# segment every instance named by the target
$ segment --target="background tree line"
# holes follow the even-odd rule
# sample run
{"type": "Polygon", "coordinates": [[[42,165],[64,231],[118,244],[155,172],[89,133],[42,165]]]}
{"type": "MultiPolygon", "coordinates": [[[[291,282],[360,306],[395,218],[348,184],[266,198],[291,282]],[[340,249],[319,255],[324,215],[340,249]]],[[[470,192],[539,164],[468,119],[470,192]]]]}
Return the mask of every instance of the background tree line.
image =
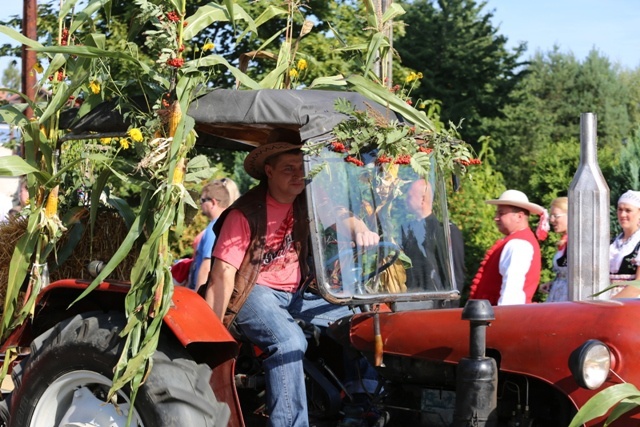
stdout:
{"type": "MultiPolygon", "coordinates": [[[[430,106],[432,117],[439,122],[460,124],[459,131],[463,139],[471,143],[483,163],[473,169],[458,191],[450,195],[450,210],[453,220],[463,231],[466,247],[467,283],[471,280],[485,251],[499,235],[493,222],[493,208],[485,204],[483,200],[496,197],[508,187],[524,191],[533,202],[548,206],[552,199],[566,194],[579,160],[579,117],[582,112],[595,112],[598,118],[598,159],[611,191],[612,206],[623,191],[640,187],[640,69],[628,70],[611,63],[606,56],[594,49],[583,61],[557,49],[547,52],[539,52],[525,61],[526,43],[507,50],[507,37],[501,35],[485,2],[471,0],[416,0],[399,2],[407,12],[394,25],[393,83],[403,87],[411,71],[423,76],[410,92],[412,101],[430,106]]],[[[296,53],[309,64],[292,83],[294,87],[305,88],[317,77],[349,73],[359,66],[357,52],[343,48],[347,45],[355,46],[366,41],[363,2],[355,0],[324,1],[318,0],[280,2],[243,0],[238,2],[254,17],[269,13],[269,5],[298,8],[295,25],[298,32],[306,19],[314,23],[313,31],[299,41],[296,53]]],[[[267,39],[283,27],[282,23],[272,19],[259,28],[259,37],[244,37],[229,24],[216,23],[185,48],[194,52],[208,39],[234,65],[241,66],[242,54],[258,51],[267,39]]],[[[100,16],[93,24],[110,35],[106,42],[116,45],[141,36],[143,28],[130,27],[131,16],[136,13],[136,3],[125,0],[113,0],[110,17],[100,16]]],[[[233,177],[245,191],[252,182],[241,173],[242,156],[219,152],[206,152],[218,165],[218,174],[233,177]]],[[[38,36],[44,39],[56,33],[56,8],[50,4],[42,2],[39,6],[38,36]]],[[[261,55],[245,62],[247,73],[257,77],[264,75],[273,56],[261,55]]],[[[555,240],[553,235],[543,246],[546,268],[542,279],[547,281],[555,240]]],[[[11,87],[20,81],[11,67],[3,72],[2,85],[11,87]]],[[[124,68],[111,73],[125,82],[137,71],[124,68]]],[[[0,46],[0,55],[19,56],[19,49],[14,46],[0,46]]],[[[210,86],[231,87],[234,82],[224,74],[210,86]]],[[[178,255],[188,255],[189,247],[184,241],[175,243],[178,255]]],[[[200,218],[186,235],[187,241],[206,221],[200,218]]],[[[192,0],[189,4],[190,12],[210,1],[192,0]]],[[[19,16],[2,23],[20,28],[19,16]]],[[[612,213],[612,230],[616,231],[616,219],[612,213]]]]}

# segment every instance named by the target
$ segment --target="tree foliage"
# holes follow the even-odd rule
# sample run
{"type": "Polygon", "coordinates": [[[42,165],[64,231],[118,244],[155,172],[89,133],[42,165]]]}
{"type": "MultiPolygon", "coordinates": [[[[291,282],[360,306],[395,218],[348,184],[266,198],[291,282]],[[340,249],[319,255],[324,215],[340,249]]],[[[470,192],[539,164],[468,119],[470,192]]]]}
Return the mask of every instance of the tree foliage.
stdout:
{"type": "MultiPolygon", "coordinates": [[[[619,150],[624,139],[629,136],[631,123],[629,89],[620,78],[617,70],[603,57],[594,50],[582,64],[571,54],[563,54],[555,50],[547,54],[537,53],[529,64],[527,75],[515,88],[512,95],[516,101],[502,108],[503,117],[484,120],[484,127],[495,141],[494,146],[498,160],[497,167],[514,187],[529,193],[546,190],[554,194],[563,192],[561,188],[540,188],[539,181],[550,180],[543,175],[552,173],[547,157],[560,154],[556,149],[557,145],[568,147],[570,142],[578,147],[580,134],[580,113],[594,112],[598,119],[598,145],[601,168],[608,169],[610,161],[618,162],[611,155],[619,150]]],[[[563,152],[561,157],[575,165],[580,151],[576,149],[563,152]],[[572,161],[566,157],[571,153],[576,157],[572,161]]],[[[563,176],[574,174],[574,171],[561,170],[557,171],[563,176]]],[[[544,199],[549,196],[540,194],[544,199]]],[[[569,180],[565,183],[568,189],[569,180]]]]}
{"type": "Polygon", "coordinates": [[[480,119],[500,116],[500,109],[509,103],[511,91],[523,76],[520,57],[527,47],[522,43],[511,52],[506,49],[507,38],[499,33],[491,21],[494,14],[482,12],[486,3],[472,0],[417,0],[406,4],[407,13],[403,18],[406,25],[406,35],[393,42],[405,66],[420,72],[424,75],[423,83],[412,93],[415,99],[435,99],[442,102],[442,118],[445,123],[449,121],[456,123],[464,119],[464,125],[461,132],[465,139],[474,143],[484,134],[480,119]]]}

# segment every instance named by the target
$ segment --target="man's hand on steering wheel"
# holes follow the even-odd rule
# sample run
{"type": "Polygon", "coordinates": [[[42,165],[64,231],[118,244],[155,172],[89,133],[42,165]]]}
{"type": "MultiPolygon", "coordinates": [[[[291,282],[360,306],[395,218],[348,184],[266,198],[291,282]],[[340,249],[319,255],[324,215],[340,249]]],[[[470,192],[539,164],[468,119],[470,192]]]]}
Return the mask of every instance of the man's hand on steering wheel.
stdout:
{"type": "Polygon", "coordinates": [[[360,231],[355,233],[354,239],[357,247],[368,247],[377,246],[380,240],[380,236],[376,233],[368,230],[360,231]]]}

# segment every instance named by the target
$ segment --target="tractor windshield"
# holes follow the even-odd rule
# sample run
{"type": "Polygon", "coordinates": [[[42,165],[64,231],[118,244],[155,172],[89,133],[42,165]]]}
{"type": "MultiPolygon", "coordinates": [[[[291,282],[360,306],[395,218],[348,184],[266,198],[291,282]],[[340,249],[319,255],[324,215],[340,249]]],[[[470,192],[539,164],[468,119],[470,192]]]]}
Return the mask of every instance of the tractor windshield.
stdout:
{"type": "Polygon", "coordinates": [[[355,299],[392,302],[435,299],[442,300],[458,298],[453,271],[450,230],[447,211],[445,183],[437,174],[434,162],[428,180],[421,179],[410,165],[377,165],[374,151],[364,155],[361,162],[345,161],[345,155],[324,147],[320,152],[307,155],[307,169],[310,180],[307,193],[311,220],[311,232],[317,284],[322,296],[336,303],[346,303],[355,299]],[[380,234],[380,243],[375,247],[365,249],[356,247],[348,224],[355,218],[364,222],[370,230],[380,234]]]}

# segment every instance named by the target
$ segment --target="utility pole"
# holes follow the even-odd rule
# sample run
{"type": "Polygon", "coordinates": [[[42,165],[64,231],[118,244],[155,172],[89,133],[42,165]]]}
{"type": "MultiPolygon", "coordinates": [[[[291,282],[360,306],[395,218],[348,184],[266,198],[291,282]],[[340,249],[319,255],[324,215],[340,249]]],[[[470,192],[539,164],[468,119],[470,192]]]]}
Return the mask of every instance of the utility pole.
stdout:
{"type": "MultiPolygon", "coordinates": [[[[36,75],[34,68],[36,61],[36,52],[32,51],[26,45],[22,45],[22,92],[29,100],[36,101],[36,93],[35,89],[36,83],[36,75]]],[[[24,36],[33,40],[37,40],[37,0],[23,0],[23,8],[22,31],[24,36]]],[[[33,115],[33,111],[28,107],[24,114],[30,119],[33,115]]]]}

